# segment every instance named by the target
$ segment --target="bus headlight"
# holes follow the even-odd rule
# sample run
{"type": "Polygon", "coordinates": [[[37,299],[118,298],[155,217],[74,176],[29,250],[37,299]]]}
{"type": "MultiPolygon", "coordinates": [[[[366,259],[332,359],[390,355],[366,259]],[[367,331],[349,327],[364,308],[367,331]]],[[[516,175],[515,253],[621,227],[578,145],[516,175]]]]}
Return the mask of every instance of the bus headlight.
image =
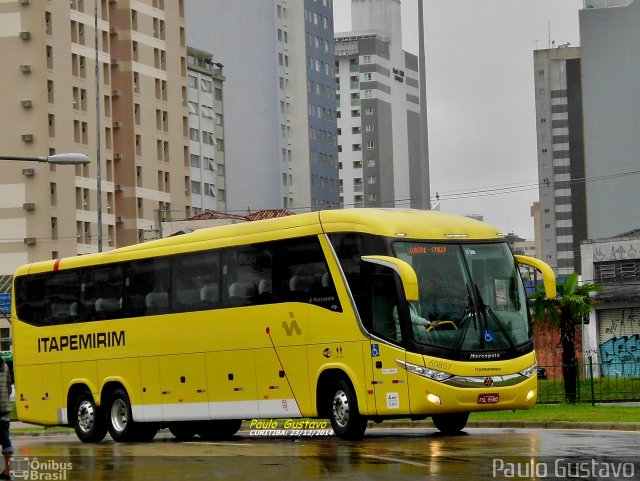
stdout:
{"type": "Polygon", "coordinates": [[[413,373],[426,378],[440,382],[442,382],[454,376],[453,375],[440,371],[433,369],[427,368],[413,364],[397,360],[396,359],[397,364],[401,367],[405,369],[409,372],[413,373]]]}
{"type": "Polygon", "coordinates": [[[533,365],[519,372],[519,374],[525,377],[529,378],[536,374],[537,374],[537,368],[538,368],[537,364],[533,364],[533,365]]]}

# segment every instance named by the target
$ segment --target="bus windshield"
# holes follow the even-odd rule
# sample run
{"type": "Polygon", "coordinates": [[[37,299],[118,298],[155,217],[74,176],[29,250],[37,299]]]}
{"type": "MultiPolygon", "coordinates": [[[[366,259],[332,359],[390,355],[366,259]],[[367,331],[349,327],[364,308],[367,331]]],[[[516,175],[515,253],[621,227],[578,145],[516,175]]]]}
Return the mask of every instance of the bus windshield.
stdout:
{"type": "Polygon", "coordinates": [[[413,338],[418,343],[445,349],[467,352],[509,350],[530,341],[532,335],[524,290],[512,255],[506,243],[462,244],[443,244],[419,242],[394,242],[395,255],[407,262],[416,270],[421,298],[410,306],[412,321],[413,338]]]}

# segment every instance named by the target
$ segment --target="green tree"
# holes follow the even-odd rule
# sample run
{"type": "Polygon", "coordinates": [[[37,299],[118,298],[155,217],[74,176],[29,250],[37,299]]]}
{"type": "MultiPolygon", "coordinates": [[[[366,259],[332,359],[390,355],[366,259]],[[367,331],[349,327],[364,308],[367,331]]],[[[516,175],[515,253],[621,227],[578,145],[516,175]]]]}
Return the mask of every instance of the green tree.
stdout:
{"type": "Polygon", "coordinates": [[[562,365],[564,384],[565,400],[572,403],[576,401],[577,385],[577,371],[575,345],[576,329],[576,324],[589,316],[590,309],[594,301],[589,293],[601,291],[600,286],[592,283],[584,283],[579,285],[577,273],[572,273],[564,283],[557,284],[558,299],[547,299],[544,290],[539,288],[530,298],[532,302],[531,306],[532,318],[534,322],[551,324],[559,329],[560,338],[562,349],[562,365]]]}

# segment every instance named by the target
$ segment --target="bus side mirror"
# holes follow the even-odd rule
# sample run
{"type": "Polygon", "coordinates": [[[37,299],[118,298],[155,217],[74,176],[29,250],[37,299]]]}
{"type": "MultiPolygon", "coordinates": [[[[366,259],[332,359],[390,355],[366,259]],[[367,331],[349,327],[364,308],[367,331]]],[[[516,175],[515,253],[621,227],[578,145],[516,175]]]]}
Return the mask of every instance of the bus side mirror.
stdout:
{"type": "Polygon", "coordinates": [[[400,277],[403,287],[405,295],[407,301],[414,302],[419,300],[418,281],[415,271],[410,264],[398,258],[387,256],[362,256],[361,259],[365,262],[381,265],[393,269],[400,277]]]}
{"type": "Polygon", "coordinates": [[[555,275],[551,267],[543,261],[532,257],[520,255],[514,255],[517,263],[533,267],[542,273],[546,297],[549,299],[555,299],[557,296],[555,275]]]}

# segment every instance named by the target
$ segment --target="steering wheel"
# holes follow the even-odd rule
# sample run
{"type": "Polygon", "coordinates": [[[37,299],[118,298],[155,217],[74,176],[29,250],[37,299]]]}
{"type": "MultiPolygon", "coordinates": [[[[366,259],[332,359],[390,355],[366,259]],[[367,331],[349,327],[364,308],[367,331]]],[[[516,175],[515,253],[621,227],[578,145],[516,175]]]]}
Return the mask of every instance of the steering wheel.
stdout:
{"type": "Polygon", "coordinates": [[[426,329],[427,333],[428,332],[434,329],[439,328],[443,326],[452,326],[454,330],[458,330],[458,328],[456,324],[452,321],[448,320],[443,320],[445,321],[433,321],[426,329]]]}

